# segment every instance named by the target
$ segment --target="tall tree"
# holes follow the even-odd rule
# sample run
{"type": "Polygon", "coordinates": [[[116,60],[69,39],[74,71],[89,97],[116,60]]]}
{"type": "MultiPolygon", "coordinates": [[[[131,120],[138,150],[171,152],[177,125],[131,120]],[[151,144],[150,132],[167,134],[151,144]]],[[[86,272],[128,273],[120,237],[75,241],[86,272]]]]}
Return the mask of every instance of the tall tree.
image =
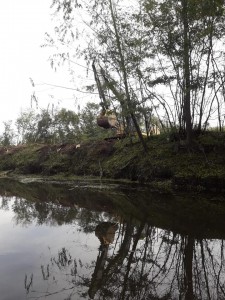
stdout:
{"type": "Polygon", "coordinates": [[[18,142],[25,143],[31,143],[35,142],[36,138],[37,130],[37,117],[34,111],[32,110],[29,111],[21,112],[17,119],[16,120],[16,124],[18,136],[18,142]]]}
{"type": "Polygon", "coordinates": [[[127,70],[123,53],[122,48],[121,41],[118,30],[116,22],[116,18],[113,5],[112,4],[112,0],[109,0],[110,10],[113,25],[115,36],[116,43],[119,56],[119,66],[121,70],[125,92],[125,97],[124,101],[126,101],[129,112],[133,122],[139,138],[143,146],[145,151],[147,151],[147,146],[144,140],[138,123],[136,118],[134,109],[133,108],[132,101],[128,85],[128,77],[127,70]]]}
{"type": "MultiPolygon", "coordinates": [[[[212,116],[217,112],[220,125],[222,124],[221,117],[225,108],[223,93],[225,87],[224,74],[224,52],[219,48],[225,36],[224,0],[209,0],[205,1],[193,0],[135,0],[132,4],[121,1],[106,1],[100,0],[82,1],[82,5],[77,1],[54,0],[53,4],[59,16],[62,11],[63,21],[57,28],[57,35],[62,44],[74,43],[74,32],[78,30],[75,18],[78,9],[77,16],[84,14],[85,18],[82,36],[82,43],[79,44],[79,40],[75,40],[75,56],[84,58],[88,64],[95,60],[100,63],[108,82],[108,97],[113,107],[120,107],[127,124],[131,118],[142,144],[146,148],[140,129],[140,123],[137,117],[137,111],[153,110],[161,123],[163,129],[167,123],[171,127],[178,127],[180,131],[186,133],[187,143],[191,143],[193,128],[197,128],[199,132],[205,129],[212,116]]],[[[58,55],[63,60],[68,53],[58,55]]],[[[49,43],[53,46],[54,42],[49,36],[49,43]]],[[[142,118],[146,117],[143,113],[142,118]]]]}
{"type": "MultiPolygon", "coordinates": [[[[125,126],[129,128],[130,120],[131,120],[141,142],[145,150],[148,150],[140,128],[136,115],[136,107],[138,104],[138,97],[131,84],[133,70],[137,64],[131,57],[138,59],[136,42],[134,38],[130,36],[129,31],[131,25],[130,23],[132,12],[129,8],[129,15],[126,17],[127,11],[117,10],[117,6],[111,1],[107,2],[101,1],[91,1],[91,2],[83,4],[83,8],[90,14],[89,27],[93,28],[94,35],[90,40],[87,48],[78,52],[83,54],[87,61],[91,61],[95,60],[100,63],[107,79],[108,84],[107,88],[109,93],[108,97],[113,101],[112,107],[116,107],[119,106],[119,111],[123,112],[123,116],[126,121],[125,126]]],[[[61,5],[57,7],[63,10],[64,5],[61,1],[61,5]]],[[[70,2],[71,6],[71,10],[73,10],[72,2],[70,2]]]]}
{"type": "Polygon", "coordinates": [[[190,75],[191,77],[190,62],[190,40],[189,29],[188,8],[188,0],[182,0],[182,11],[183,33],[183,65],[184,87],[184,96],[183,115],[184,121],[186,125],[187,139],[188,144],[192,143],[191,142],[192,128],[191,107],[191,82],[190,75]]]}
{"type": "Polygon", "coordinates": [[[224,19],[224,4],[222,0],[215,1],[211,0],[207,1],[187,0],[176,1],[172,0],[157,1],[151,0],[145,0],[146,20],[146,25],[151,31],[155,38],[155,43],[153,47],[156,54],[155,58],[159,66],[156,73],[156,79],[148,84],[154,85],[159,84],[168,86],[168,92],[172,95],[174,110],[179,121],[179,127],[186,130],[188,143],[190,143],[193,126],[197,127],[199,131],[206,127],[206,123],[216,107],[214,100],[217,98],[220,87],[215,88],[215,81],[212,85],[212,78],[215,78],[214,61],[214,57],[217,56],[217,61],[222,62],[220,57],[221,49],[219,49],[218,42],[224,38],[225,30],[223,23],[224,19]]]}
{"type": "Polygon", "coordinates": [[[3,122],[4,128],[4,130],[2,136],[0,138],[0,143],[4,146],[8,146],[13,145],[14,141],[15,134],[13,129],[12,128],[12,121],[5,121],[7,122],[3,122]]]}
{"type": "Polygon", "coordinates": [[[76,143],[80,142],[81,137],[80,122],[79,115],[71,110],[61,109],[62,110],[56,112],[54,116],[53,122],[53,126],[54,138],[55,142],[63,143],[66,142],[71,142],[76,143]]]}

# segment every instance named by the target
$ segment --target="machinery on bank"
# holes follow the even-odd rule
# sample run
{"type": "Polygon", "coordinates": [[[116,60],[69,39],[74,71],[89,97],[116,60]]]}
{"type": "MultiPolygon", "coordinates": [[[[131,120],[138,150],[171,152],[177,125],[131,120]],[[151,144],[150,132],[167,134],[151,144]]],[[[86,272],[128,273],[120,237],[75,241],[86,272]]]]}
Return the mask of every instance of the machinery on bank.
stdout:
{"type": "Polygon", "coordinates": [[[94,61],[92,65],[92,66],[98,90],[99,96],[101,100],[100,105],[101,106],[101,110],[98,116],[97,117],[97,125],[105,129],[111,129],[116,131],[116,135],[120,136],[124,134],[124,130],[122,126],[120,125],[115,112],[114,111],[110,109],[110,104],[106,97],[106,88],[107,84],[103,75],[103,71],[100,67],[96,68],[94,61]]]}
{"type": "MultiPolygon", "coordinates": [[[[96,69],[95,62],[93,62],[92,66],[96,83],[97,85],[99,96],[101,100],[100,104],[101,110],[97,118],[97,125],[105,129],[113,129],[116,133],[115,138],[123,138],[128,134],[125,130],[123,125],[119,122],[115,112],[110,109],[110,105],[109,101],[106,96],[106,88],[110,89],[111,91],[118,100],[120,99],[120,103],[123,103],[125,98],[125,94],[120,92],[113,83],[109,81],[105,74],[104,70],[99,65],[96,69]]],[[[160,131],[158,126],[152,123],[148,133],[144,132],[141,132],[142,136],[159,135],[160,131]]],[[[131,119],[128,117],[126,117],[126,124],[129,124],[129,135],[137,135],[132,125],[131,119]]]]}

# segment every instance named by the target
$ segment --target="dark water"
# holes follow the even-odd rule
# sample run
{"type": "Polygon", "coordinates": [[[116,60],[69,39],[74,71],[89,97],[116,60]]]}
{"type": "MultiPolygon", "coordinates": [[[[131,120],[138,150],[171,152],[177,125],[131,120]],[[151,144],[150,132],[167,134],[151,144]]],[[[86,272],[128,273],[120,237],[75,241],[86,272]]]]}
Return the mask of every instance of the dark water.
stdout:
{"type": "Polygon", "coordinates": [[[225,202],[221,196],[179,195],[174,196],[154,193],[132,186],[86,186],[75,183],[65,184],[34,182],[21,183],[4,179],[0,179],[0,300],[54,299],[144,299],[225,299],[225,253],[224,249],[225,227],[225,202]]]}

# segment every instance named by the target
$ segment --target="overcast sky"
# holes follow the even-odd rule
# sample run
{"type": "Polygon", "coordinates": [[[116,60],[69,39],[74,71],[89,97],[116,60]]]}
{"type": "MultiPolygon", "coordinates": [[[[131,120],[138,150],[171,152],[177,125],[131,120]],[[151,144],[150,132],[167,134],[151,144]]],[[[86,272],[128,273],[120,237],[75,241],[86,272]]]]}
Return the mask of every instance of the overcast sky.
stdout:
{"type": "MultiPolygon", "coordinates": [[[[69,80],[68,73],[62,70],[55,73],[51,68],[48,59],[51,49],[41,47],[45,40],[44,38],[45,32],[51,31],[53,27],[50,8],[51,0],[9,0],[1,2],[0,19],[0,36],[1,40],[0,55],[0,97],[1,101],[0,118],[0,131],[2,128],[2,121],[13,120],[19,115],[20,111],[24,111],[27,108],[31,107],[31,95],[33,91],[29,78],[32,78],[36,84],[44,82],[68,86],[72,86],[69,80]]],[[[59,100],[62,106],[73,108],[75,102],[72,91],[54,88],[50,86],[40,85],[35,89],[38,95],[39,103],[41,107],[47,106],[51,100],[51,96],[54,95],[53,103],[58,106],[59,100]]],[[[84,93],[81,97],[88,97],[84,93]]]]}

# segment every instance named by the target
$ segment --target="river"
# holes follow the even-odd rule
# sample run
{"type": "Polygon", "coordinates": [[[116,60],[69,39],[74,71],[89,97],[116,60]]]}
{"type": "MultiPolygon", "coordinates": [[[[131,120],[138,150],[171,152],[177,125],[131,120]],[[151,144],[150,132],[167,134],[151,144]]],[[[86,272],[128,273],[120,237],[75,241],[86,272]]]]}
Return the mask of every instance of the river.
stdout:
{"type": "Polygon", "coordinates": [[[0,179],[0,300],[47,299],[51,300],[88,299],[161,299],[165,300],[170,299],[225,299],[225,253],[224,249],[225,227],[225,203],[222,195],[182,194],[175,195],[152,192],[145,187],[128,184],[88,182],[45,182],[41,180],[22,180],[0,179]]]}

